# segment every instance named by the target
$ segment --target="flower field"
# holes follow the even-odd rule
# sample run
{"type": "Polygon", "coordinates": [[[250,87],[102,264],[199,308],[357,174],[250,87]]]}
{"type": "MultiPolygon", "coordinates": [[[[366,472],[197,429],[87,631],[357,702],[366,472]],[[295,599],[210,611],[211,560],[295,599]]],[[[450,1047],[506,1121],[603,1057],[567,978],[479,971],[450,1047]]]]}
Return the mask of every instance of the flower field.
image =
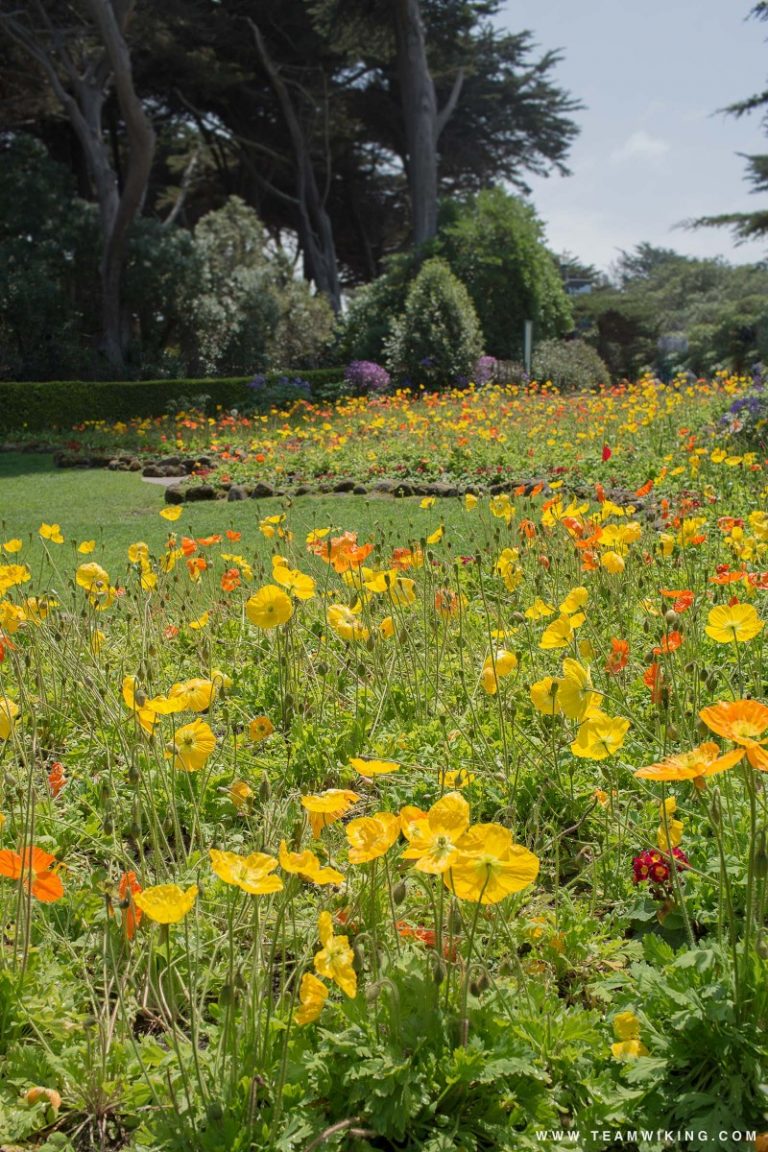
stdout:
{"type": "Polygon", "coordinates": [[[197,505],[166,505],[118,557],[105,537],[71,536],[65,508],[29,531],[21,509],[4,507],[0,567],[0,1145],[31,1150],[457,1152],[550,1148],[558,1131],[572,1149],[768,1147],[768,845],[768,689],[765,665],[768,576],[768,463],[722,414],[748,390],[746,380],[664,387],[650,381],[584,398],[498,390],[348,402],[333,410],[305,407],[265,416],[195,416],[75,430],[77,444],[210,453],[226,476],[286,483],[387,475],[461,481],[462,496],[399,500],[400,515],[369,531],[349,526],[353,497],[338,497],[331,517],[308,525],[302,500],[216,504],[217,527],[201,535],[197,505]]]}

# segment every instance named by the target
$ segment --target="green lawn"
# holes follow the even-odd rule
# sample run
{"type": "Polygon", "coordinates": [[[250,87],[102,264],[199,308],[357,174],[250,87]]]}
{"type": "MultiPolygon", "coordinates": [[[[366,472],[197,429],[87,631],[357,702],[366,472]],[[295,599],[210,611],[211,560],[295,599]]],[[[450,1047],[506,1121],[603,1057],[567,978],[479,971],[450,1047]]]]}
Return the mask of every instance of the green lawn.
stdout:
{"type": "Polygon", "coordinates": [[[164,505],[164,488],[143,481],[139,473],[122,473],[105,470],[57,470],[50,456],[2,453],[0,457],[0,542],[17,536],[39,548],[37,532],[42,522],[59,523],[68,546],[90,539],[98,541],[93,556],[118,578],[126,562],[126,548],[132,543],[143,539],[155,555],[162,551],[169,531],[201,537],[231,529],[242,531],[243,541],[232,549],[247,554],[263,539],[257,530],[260,519],[291,506],[291,524],[296,534],[326,525],[357,531],[363,537],[394,534],[397,544],[420,539],[442,522],[465,522],[460,500],[441,501],[430,511],[420,509],[418,498],[395,499],[343,495],[229,502],[221,501],[188,504],[181,519],[169,525],[159,514],[164,505]]]}

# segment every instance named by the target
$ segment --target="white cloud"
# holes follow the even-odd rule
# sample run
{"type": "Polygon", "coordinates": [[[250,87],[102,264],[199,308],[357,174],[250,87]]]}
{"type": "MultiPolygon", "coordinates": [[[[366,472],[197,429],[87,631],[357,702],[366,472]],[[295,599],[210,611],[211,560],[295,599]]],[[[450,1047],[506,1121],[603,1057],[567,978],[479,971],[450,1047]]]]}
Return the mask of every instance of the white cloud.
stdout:
{"type": "Polygon", "coordinates": [[[611,153],[611,160],[619,162],[636,159],[646,160],[650,158],[660,157],[670,151],[670,146],[668,142],[659,137],[656,137],[641,129],[631,134],[620,148],[611,153]]]}

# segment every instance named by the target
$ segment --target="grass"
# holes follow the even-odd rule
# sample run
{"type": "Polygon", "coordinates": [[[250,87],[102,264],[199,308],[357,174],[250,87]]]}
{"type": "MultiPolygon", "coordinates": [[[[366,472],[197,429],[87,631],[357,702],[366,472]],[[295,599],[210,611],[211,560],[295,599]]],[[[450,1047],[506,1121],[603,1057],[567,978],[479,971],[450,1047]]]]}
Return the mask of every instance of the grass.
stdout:
{"type": "Polygon", "coordinates": [[[395,528],[409,539],[418,540],[433,530],[441,518],[449,528],[462,520],[459,500],[444,501],[430,511],[420,509],[418,498],[395,499],[345,495],[187,504],[182,518],[171,525],[158,515],[165,506],[163,486],[147,483],[138,474],[100,470],[55,469],[51,455],[0,454],[0,532],[3,538],[35,539],[41,523],[59,523],[68,543],[96,539],[98,549],[93,555],[117,577],[125,565],[128,545],[144,540],[153,552],[161,552],[170,530],[199,538],[231,529],[254,537],[259,519],[290,508],[292,530],[305,534],[314,527],[335,525],[367,535],[391,534],[395,528]]]}

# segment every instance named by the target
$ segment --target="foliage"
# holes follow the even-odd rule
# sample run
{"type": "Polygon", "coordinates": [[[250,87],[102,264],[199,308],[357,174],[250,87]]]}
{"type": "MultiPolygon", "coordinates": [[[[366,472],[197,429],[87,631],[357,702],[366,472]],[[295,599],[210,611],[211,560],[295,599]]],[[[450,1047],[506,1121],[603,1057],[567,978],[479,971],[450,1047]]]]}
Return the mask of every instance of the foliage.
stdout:
{"type": "Polygon", "coordinates": [[[541,382],[548,381],[563,390],[586,390],[610,383],[610,374],[607,367],[593,347],[581,340],[547,340],[536,344],[532,361],[532,376],[541,382]]]}
{"type": "Polygon", "coordinates": [[[762,265],[730,266],[721,260],[699,260],[642,244],[632,253],[624,254],[615,271],[615,284],[578,297],[574,302],[578,330],[594,346],[615,379],[632,377],[648,368],[667,378],[683,368],[703,377],[720,368],[742,373],[755,361],[768,357],[768,309],[765,302],[768,289],[768,268],[762,265]]]}
{"type": "MultiPolygon", "coordinates": [[[[689,227],[731,227],[737,242],[760,238],[768,234],[768,211],[761,209],[751,212],[729,212],[699,218],[689,222],[689,227]]],[[[762,109],[761,126],[764,131],[768,130],[768,92],[763,90],[720,110],[736,117],[741,117],[762,109]]],[[[743,156],[747,163],[747,179],[752,186],[751,191],[755,193],[765,193],[768,189],[768,154],[752,154],[743,156]]],[[[762,0],[752,5],[750,15],[761,21],[768,21],[768,5],[762,0]]]]}
{"type": "Polygon", "coordinates": [[[533,320],[535,339],[541,341],[561,336],[572,327],[571,310],[556,263],[545,247],[542,226],[531,206],[498,188],[484,190],[464,203],[453,200],[444,202],[437,249],[469,291],[479,319],[488,353],[503,359],[522,358],[524,321],[533,320]]]}
{"type": "Polygon", "coordinates": [[[403,313],[395,322],[385,347],[390,369],[396,377],[432,387],[445,387],[446,382],[457,382],[462,378],[467,380],[475,363],[482,351],[482,334],[478,318],[467,290],[452,272],[448,264],[438,257],[425,262],[409,289],[403,313]]]}
{"type": "Polygon", "coordinates": [[[201,218],[194,231],[194,245],[200,268],[200,284],[191,304],[186,336],[192,370],[199,374],[236,374],[271,366],[276,362],[291,368],[316,361],[332,334],[334,320],[328,303],[312,294],[308,284],[294,280],[287,262],[281,256],[268,253],[266,232],[256,213],[237,197],[230,197],[222,208],[201,218]]]}

